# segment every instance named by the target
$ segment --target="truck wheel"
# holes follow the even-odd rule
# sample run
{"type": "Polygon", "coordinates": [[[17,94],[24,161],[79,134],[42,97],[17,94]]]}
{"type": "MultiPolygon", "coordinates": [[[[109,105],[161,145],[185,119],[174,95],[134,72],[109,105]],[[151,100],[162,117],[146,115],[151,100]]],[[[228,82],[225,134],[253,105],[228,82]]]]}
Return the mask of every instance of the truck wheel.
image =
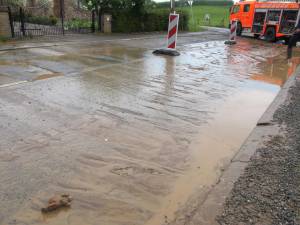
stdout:
{"type": "Polygon", "coordinates": [[[276,32],[275,27],[269,27],[266,29],[265,36],[266,41],[271,42],[275,42],[276,40],[276,32]]]}
{"type": "Polygon", "coordinates": [[[237,24],[236,33],[237,36],[241,36],[242,34],[242,25],[239,21],[237,24]]]}

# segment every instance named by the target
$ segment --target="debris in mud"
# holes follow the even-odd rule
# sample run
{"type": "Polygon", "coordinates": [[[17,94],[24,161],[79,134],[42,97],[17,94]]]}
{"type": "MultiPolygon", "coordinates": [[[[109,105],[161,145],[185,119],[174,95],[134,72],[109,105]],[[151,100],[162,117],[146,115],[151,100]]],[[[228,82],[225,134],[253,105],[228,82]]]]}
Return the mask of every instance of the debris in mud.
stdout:
{"type": "Polygon", "coordinates": [[[271,122],[259,122],[258,121],[257,126],[269,126],[274,124],[271,122]]]}
{"type": "Polygon", "coordinates": [[[48,200],[48,204],[47,207],[41,209],[42,213],[48,213],[56,210],[60,208],[69,207],[71,206],[72,197],[70,195],[66,194],[61,194],[63,195],[58,195],[53,197],[48,200]]]}
{"type": "Polygon", "coordinates": [[[234,40],[228,40],[223,43],[227,45],[232,45],[236,44],[236,41],[234,40]]]}
{"type": "Polygon", "coordinates": [[[165,220],[165,224],[168,224],[168,218],[165,214],[164,218],[165,220]]]}

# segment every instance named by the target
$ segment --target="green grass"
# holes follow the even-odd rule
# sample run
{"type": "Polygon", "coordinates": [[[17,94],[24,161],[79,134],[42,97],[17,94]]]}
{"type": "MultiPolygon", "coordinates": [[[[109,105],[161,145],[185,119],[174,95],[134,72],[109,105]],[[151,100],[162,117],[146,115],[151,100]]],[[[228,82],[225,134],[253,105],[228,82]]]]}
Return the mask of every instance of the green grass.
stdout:
{"type": "Polygon", "coordinates": [[[197,31],[201,30],[200,26],[205,26],[224,27],[228,27],[229,21],[229,10],[230,6],[216,6],[200,5],[196,5],[198,6],[193,6],[191,11],[191,7],[179,7],[178,9],[184,10],[188,11],[190,16],[189,23],[189,30],[192,31],[197,31]],[[205,17],[206,13],[210,15],[210,21],[205,21],[205,17]],[[192,15],[192,11],[193,13],[193,18],[192,15]]]}

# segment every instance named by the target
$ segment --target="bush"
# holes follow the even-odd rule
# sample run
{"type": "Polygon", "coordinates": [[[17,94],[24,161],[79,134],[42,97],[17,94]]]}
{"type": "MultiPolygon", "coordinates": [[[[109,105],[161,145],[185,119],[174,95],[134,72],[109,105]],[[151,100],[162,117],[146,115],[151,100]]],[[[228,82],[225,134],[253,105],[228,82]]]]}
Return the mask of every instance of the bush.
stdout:
{"type": "Polygon", "coordinates": [[[58,18],[54,17],[56,16],[51,15],[49,18],[52,25],[56,25],[58,21],[58,18]]]}
{"type": "MultiPolygon", "coordinates": [[[[231,6],[233,5],[233,1],[227,0],[194,0],[193,2],[193,6],[199,5],[214,6],[231,6]]],[[[163,1],[165,2],[160,2],[155,5],[160,8],[170,8],[170,1],[163,1]]],[[[175,3],[176,8],[180,7],[189,6],[188,2],[186,1],[176,1],[176,5],[175,3]]]]}
{"type": "Polygon", "coordinates": [[[220,1],[222,0],[218,1],[204,0],[200,0],[202,1],[194,1],[193,5],[203,5],[218,6],[231,6],[233,5],[233,1],[225,1],[227,0],[220,1]]]}
{"type": "Polygon", "coordinates": [[[0,35],[0,43],[2,42],[6,42],[10,39],[7,37],[6,37],[0,35]]]}
{"type": "MultiPolygon", "coordinates": [[[[114,13],[113,15],[112,28],[113,32],[123,32],[127,33],[134,32],[141,32],[162,31],[166,31],[168,28],[168,24],[169,10],[165,9],[159,9],[161,10],[150,11],[145,13],[140,17],[136,17],[128,12],[122,12],[114,13]]],[[[176,12],[180,14],[179,25],[179,30],[188,30],[188,24],[189,16],[187,11],[184,10],[176,12]]]]}
{"type": "Polygon", "coordinates": [[[86,19],[82,19],[74,18],[69,21],[68,20],[65,24],[65,27],[68,29],[73,29],[86,28],[90,28],[92,24],[91,20],[86,19]]]}
{"type": "Polygon", "coordinates": [[[58,19],[56,17],[52,16],[48,17],[44,16],[33,16],[27,15],[29,16],[25,16],[25,18],[26,22],[35,24],[46,25],[56,25],[58,21],[58,19]]]}

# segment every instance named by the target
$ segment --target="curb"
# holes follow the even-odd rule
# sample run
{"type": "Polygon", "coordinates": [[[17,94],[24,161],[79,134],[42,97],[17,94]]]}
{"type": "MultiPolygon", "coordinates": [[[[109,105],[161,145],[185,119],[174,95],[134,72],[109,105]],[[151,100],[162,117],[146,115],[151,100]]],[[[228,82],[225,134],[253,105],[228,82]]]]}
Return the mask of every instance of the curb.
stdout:
{"type": "MultiPolygon", "coordinates": [[[[12,45],[6,44],[0,45],[0,52],[7,51],[23,50],[27,49],[38,48],[47,48],[59,46],[79,44],[78,43],[79,40],[75,39],[71,40],[65,39],[63,38],[68,36],[56,36],[59,38],[49,42],[48,44],[44,44],[34,43],[37,39],[31,39],[28,41],[23,41],[24,45],[22,45],[22,41],[16,43],[21,45],[12,45]]],[[[141,40],[155,39],[157,38],[161,39],[165,39],[167,35],[166,33],[161,33],[157,34],[134,34],[126,36],[110,35],[112,36],[100,36],[107,38],[105,39],[100,40],[102,39],[89,40],[87,44],[96,43],[104,43],[118,41],[141,40]]],[[[195,37],[201,35],[206,32],[210,32],[208,31],[203,31],[201,32],[180,32],[178,33],[178,37],[195,37]]],[[[90,35],[85,37],[90,37],[97,38],[97,35],[90,35]]],[[[216,31],[220,34],[224,33],[216,31]]]]}
{"type": "Polygon", "coordinates": [[[265,141],[269,140],[270,136],[276,135],[280,133],[280,126],[276,123],[273,120],[275,112],[289,101],[289,97],[288,93],[291,87],[295,85],[297,79],[300,79],[300,68],[299,66],[292,76],[288,79],[271,104],[260,118],[257,124],[263,124],[265,125],[255,127],[232,159],[231,162],[224,171],[216,185],[210,191],[204,202],[193,216],[191,224],[208,225],[217,225],[216,217],[222,213],[224,204],[232,189],[234,184],[243,173],[245,169],[251,160],[251,157],[255,155],[257,150],[258,149],[263,146],[265,141]]]}

